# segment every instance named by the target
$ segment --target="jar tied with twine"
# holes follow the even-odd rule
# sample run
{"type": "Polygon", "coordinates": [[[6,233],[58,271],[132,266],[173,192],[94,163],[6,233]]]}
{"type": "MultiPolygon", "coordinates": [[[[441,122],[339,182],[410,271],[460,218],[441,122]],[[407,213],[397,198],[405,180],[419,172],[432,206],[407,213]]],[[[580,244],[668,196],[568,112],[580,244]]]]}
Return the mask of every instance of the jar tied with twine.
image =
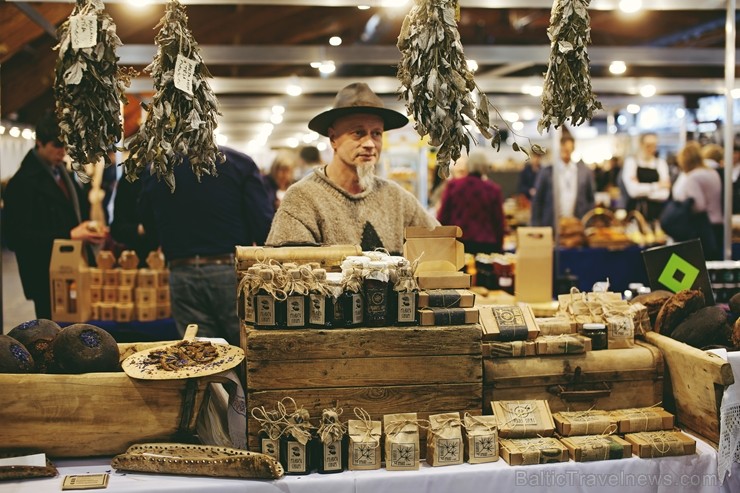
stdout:
{"type": "Polygon", "coordinates": [[[347,468],[348,458],[348,444],[347,425],[340,422],[340,417],[343,410],[340,408],[324,409],[322,413],[321,424],[316,433],[318,440],[316,440],[317,449],[316,458],[318,472],[322,474],[343,472],[347,468]]]}

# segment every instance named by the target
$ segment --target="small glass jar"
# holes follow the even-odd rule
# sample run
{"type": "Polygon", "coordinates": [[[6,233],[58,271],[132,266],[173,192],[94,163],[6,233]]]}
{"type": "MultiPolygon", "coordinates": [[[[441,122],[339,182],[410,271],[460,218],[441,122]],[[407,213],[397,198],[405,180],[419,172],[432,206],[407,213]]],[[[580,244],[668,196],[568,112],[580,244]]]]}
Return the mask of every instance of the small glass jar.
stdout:
{"type": "Polygon", "coordinates": [[[366,269],[363,273],[363,288],[365,300],[365,325],[369,326],[380,327],[388,325],[388,307],[389,277],[387,267],[385,263],[381,261],[372,261],[367,264],[366,269]]]}
{"type": "Polygon", "coordinates": [[[276,313],[276,301],[272,289],[274,278],[274,272],[270,269],[262,269],[260,272],[260,287],[257,291],[254,297],[255,309],[255,329],[274,329],[278,327],[276,313]]]}
{"type": "Polygon", "coordinates": [[[583,325],[582,330],[582,334],[591,339],[592,346],[592,350],[604,350],[608,348],[608,337],[606,325],[602,323],[588,323],[583,325]]]}

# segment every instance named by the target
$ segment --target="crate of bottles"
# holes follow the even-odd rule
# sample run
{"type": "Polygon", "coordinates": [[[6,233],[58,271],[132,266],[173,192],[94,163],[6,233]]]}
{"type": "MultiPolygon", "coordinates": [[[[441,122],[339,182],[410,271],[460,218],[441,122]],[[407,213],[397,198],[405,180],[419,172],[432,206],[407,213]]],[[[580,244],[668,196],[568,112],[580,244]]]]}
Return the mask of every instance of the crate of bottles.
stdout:
{"type": "MultiPolygon", "coordinates": [[[[386,413],[417,412],[420,418],[426,419],[429,414],[456,411],[480,415],[482,411],[482,383],[481,330],[478,324],[451,326],[348,328],[329,329],[258,330],[244,323],[240,343],[246,354],[244,369],[246,381],[248,417],[251,409],[261,406],[274,410],[277,401],[289,396],[308,410],[316,425],[323,409],[339,406],[345,410],[342,420],[350,419],[354,407],[362,407],[376,420],[386,413]]],[[[258,425],[250,416],[248,420],[249,448],[258,451],[258,425]]]]}

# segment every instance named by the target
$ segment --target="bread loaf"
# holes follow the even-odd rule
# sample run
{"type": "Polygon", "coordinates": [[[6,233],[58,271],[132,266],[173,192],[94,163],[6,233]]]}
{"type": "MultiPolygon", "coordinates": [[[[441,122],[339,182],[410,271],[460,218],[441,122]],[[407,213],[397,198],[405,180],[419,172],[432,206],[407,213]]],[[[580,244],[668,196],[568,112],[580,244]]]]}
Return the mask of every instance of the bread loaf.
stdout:
{"type": "Polygon", "coordinates": [[[120,370],[118,345],[113,337],[103,329],[89,324],[80,323],[68,326],[59,333],[52,343],[52,349],[54,357],[54,371],[61,373],[69,373],[73,374],[95,372],[111,372],[120,370]]]}
{"type": "Polygon", "coordinates": [[[659,312],[655,325],[655,331],[667,336],[670,336],[674,329],[690,315],[705,306],[705,300],[704,295],[701,290],[683,290],[673,295],[664,303],[659,312]]]}
{"type": "Polygon", "coordinates": [[[36,371],[40,373],[46,373],[53,361],[53,355],[51,349],[52,342],[61,330],[58,324],[52,320],[44,319],[35,319],[20,324],[12,329],[8,334],[24,345],[33,358],[36,366],[36,371]]]}
{"type": "Polygon", "coordinates": [[[8,335],[0,335],[0,373],[32,373],[34,369],[34,362],[32,356],[23,344],[8,335]]]}

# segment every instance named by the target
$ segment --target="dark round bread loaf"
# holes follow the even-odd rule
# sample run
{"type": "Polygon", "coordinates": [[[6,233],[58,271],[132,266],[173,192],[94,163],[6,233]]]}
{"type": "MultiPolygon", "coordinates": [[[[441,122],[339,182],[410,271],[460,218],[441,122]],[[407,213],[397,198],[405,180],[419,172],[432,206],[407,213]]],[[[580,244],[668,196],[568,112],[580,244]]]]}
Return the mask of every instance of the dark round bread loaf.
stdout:
{"type": "Polygon", "coordinates": [[[670,337],[694,347],[701,348],[711,345],[726,345],[728,332],[727,321],[727,314],[723,308],[717,305],[702,308],[694,312],[676,326],[671,333],[670,337]]]}
{"type": "Polygon", "coordinates": [[[674,294],[666,290],[658,290],[636,296],[630,300],[630,303],[640,303],[647,307],[649,318],[650,316],[651,327],[655,328],[655,324],[659,312],[663,305],[672,295],[674,294]]]}
{"type": "Polygon", "coordinates": [[[51,351],[51,343],[61,330],[58,324],[52,320],[44,319],[35,319],[23,323],[13,328],[8,334],[23,344],[33,357],[36,366],[36,370],[41,373],[46,373],[53,361],[53,355],[51,351]]]}
{"type": "Polygon", "coordinates": [[[701,290],[683,290],[675,294],[664,303],[659,312],[655,325],[654,330],[666,336],[670,336],[673,330],[690,315],[705,306],[705,300],[704,295],[701,290]]]}
{"type": "Polygon", "coordinates": [[[68,373],[111,372],[120,370],[118,345],[113,337],[106,331],[94,325],[80,323],[67,326],[57,335],[52,344],[52,349],[54,357],[54,370],[60,373],[68,373]]]}
{"type": "Polygon", "coordinates": [[[731,297],[728,303],[730,311],[736,314],[740,314],[740,292],[737,293],[731,297]]]}
{"type": "Polygon", "coordinates": [[[32,373],[34,370],[34,364],[33,357],[23,344],[8,335],[0,334],[0,373],[32,373]]]}

